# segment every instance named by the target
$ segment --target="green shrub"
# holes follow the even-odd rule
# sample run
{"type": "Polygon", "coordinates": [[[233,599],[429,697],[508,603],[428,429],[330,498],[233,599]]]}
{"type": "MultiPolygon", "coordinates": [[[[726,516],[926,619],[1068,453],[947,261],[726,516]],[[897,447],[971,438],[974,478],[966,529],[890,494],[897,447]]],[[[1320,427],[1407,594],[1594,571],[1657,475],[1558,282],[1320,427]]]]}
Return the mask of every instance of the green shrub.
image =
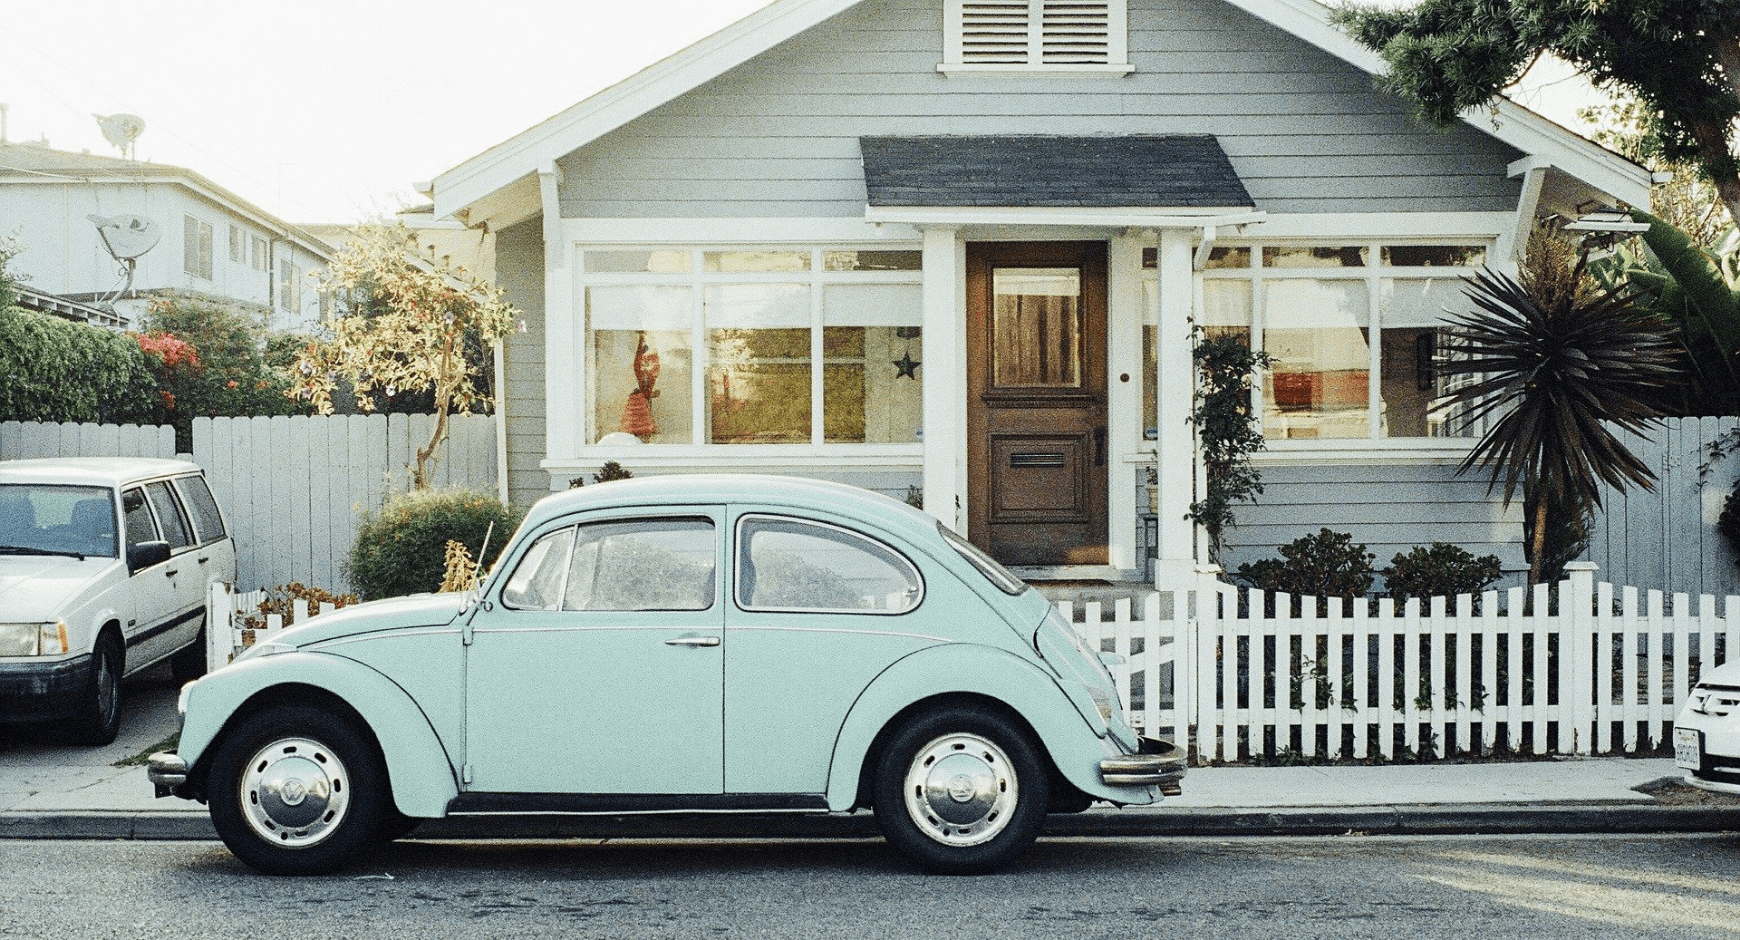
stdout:
{"type": "Polygon", "coordinates": [[[1350,534],[1334,532],[1324,527],[1317,535],[1304,536],[1278,549],[1283,558],[1240,564],[1237,574],[1240,578],[1265,591],[1283,591],[1298,596],[1355,598],[1366,595],[1375,580],[1374,555],[1367,551],[1364,544],[1354,543],[1350,534]]]}
{"type": "Polygon", "coordinates": [[[157,383],[138,344],[126,335],[13,307],[0,309],[0,420],[63,422],[148,423],[159,404],[157,383]]]}
{"type": "Polygon", "coordinates": [[[475,491],[425,489],[392,498],[378,514],[366,512],[345,568],[354,590],[365,600],[436,591],[441,585],[445,572],[446,544],[449,539],[463,543],[474,557],[483,557],[485,535],[493,522],[485,569],[499,556],[521,517],[493,495],[475,491]]]}
{"type": "Polygon", "coordinates": [[[1495,554],[1477,557],[1461,547],[1443,542],[1433,542],[1429,548],[1417,546],[1407,553],[1397,553],[1392,560],[1391,565],[1382,572],[1389,592],[1400,605],[1412,596],[1423,599],[1437,596],[1454,597],[1459,594],[1477,595],[1502,577],[1502,564],[1495,554]]]}

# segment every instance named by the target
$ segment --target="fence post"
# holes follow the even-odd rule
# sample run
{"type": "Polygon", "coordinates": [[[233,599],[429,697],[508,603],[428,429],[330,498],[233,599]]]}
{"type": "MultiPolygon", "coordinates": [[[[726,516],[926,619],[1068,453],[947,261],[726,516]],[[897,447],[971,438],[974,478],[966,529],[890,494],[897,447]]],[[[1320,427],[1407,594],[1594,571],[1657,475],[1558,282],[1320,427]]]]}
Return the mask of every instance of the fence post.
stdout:
{"type": "MultiPolygon", "coordinates": [[[[1585,755],[1592,753],[1594,726],[1597,717],[1594,693],[1593,600],[1593,577],[1598,565],[1591,562],[1570,562],[1564,567],[1568,577],[1568,597],[1561,597],[1562,645],[1567,641],[1563,634],[1569,634],[1567,663],[1561,670],[1561,710],[1572,725],[1571,748],[1574,754],[1585,755]]],[[[1565,747],[1563,728],[1559,747],[1565,747]]]]}
{"type": "MultiPolygon", "coordinates": [[[[1177,591],[1174,595],[1174,622],[1188,627],[1177,637],[1182,651],[1188,651],[1188,655],[1175,657],[1175,684],[1178,675],[1194,671],[1187,684],[1193,695],[1175,695],[1175,703],[1179,710],[1179,734],[1188,753],[1191,729],[1194,729],[1198,764],[1204,764],[1221,757],[1221,731],[1216,722],[1215,697],[1220,687],[1217,677],[1216,644],[1221,631],[1219,566],[1210,564],[1197,567],[1192,591],[1177,591]],[[1195,603],[1194,617],[1190,616],[1187,608],[1193,592],[1195,603]]],[[[1236,750],[1232,750],[1226,759],[1236,759],[1236,750]]],[[[1229,702],[1227,708],[1229,715],[1233,704],[1229,702]]],[[[1226,668],[1233,668],[1231,657],[1226,668]]]]}
{"type": "Polygon", "coordinates": [[[207,672],[221,668],[229,663],[233,651],[232,630],[233,606],[229,584],[215,581],[208,585],[206,600],[205,635],[207,666],[207,672]]]}

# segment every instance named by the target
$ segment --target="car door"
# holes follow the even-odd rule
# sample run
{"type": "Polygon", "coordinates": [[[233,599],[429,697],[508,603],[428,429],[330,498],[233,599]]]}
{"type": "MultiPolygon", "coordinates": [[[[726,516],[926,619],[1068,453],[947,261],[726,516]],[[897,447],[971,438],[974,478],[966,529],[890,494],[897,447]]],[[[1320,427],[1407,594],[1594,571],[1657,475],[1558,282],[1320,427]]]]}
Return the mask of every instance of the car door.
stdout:
{"type": "MultiPolygon", "coordinates": [[[[180,562],[172,555],[168,561],[129,572],[129,593],[134,599],[133,615],[124,630],[127,645],[126,660],[131,666],[152,662],[172,651],[172,639],[166,636],[179,602],[176,586],[180,562]]],[[[132,548],[145,542],[165,540],[144,486],[133,485],[122,491],[123,527],[126,545],[123,553],[124,559],[132,548]]]]}
{"type": "Polygon", "coordinates": [[[525,542],[527,548],[508,561],[510,574],[473,620],[467,659],[466,789],[476,793],[694,795],[723,793],[723,607],[720,582],[721,528],[717,509],[694,507],[649,514],[596,515],[550,526],[525,542]]]}
{"type": "Polygon", "coordinates": [[[165,628],[164,641],[169,650],[178,649],[193,641],[203,621],[206,583],[204,568],[209,567],[210,555],[200,545],[192,520],[168,479],[148,482],[144,487],[162,537],[171,546],[171,560],[164,572],[174,598],[168,602],[168,619],[158,626],[165,628]]]}

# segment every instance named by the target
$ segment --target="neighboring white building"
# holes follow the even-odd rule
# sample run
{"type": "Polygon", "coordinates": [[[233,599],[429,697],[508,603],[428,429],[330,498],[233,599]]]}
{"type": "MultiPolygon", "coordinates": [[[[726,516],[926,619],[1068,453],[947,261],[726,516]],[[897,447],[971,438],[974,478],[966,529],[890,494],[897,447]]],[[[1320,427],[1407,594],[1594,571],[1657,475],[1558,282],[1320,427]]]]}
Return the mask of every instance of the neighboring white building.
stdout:
{"type": "Polygon", "coordinates": [[[1337,29],[1313,0],[781,0],[450,170],[433,181],[436,214],[494,233],[498,278],[529,324],[506,342],[508,473],[517,497],[544,492],[615,459],[637,474],[753,470],[839,479],[900,496],[921,491],[925,510],[1034,578],[1126,578],[1149,567],[1162,585],[1190,576],[1204,554],[1186,512],[1196,496],[1191,328],[1240,334],[1279,360],[1254,394],[1269,442],[1261,504],[1240,510],[1230,561],[1250,560],[1323,525],[1350,532],[1386,561],[1395,551],[1441,539],[1521,565],[1517,512],[1502,510],[1481,476],[1454,472],[1474,443],[1428,407],[1444,388],[1432,365],[1444,308],[1462,303],[1460,276],[1480,265],[1514,270],[1519,242],[1542,213],[1576,214],[1586,205],[1649,204],[1651,176],[1642,168],[1508,101],[1435,129],[1374,83],[1383,61],[1337,29]],[[1153,509],[1141,483],[1151,470],[1160,479],[1153,509]]]}
{"type": "Polygon", "coordinates": [[[263,315],[269,329],[306,331],[319,322],[321,305],[309,273],[325,265],[333,249],[299,227],[284,222],[193,171],[181,167],[57,150],[40,143],[0,143],[0,234],[17,236],[23,248],[9,268],[35,290],[89,303],[112,301],[115,312],[136,325],[153,295],[172,290],[240,303],[263,315]],[[127,282],[121,266],[108,250],[92,217],[138,216],[157,228],[158,242],[138,257],[129,290],[113,296],[127,282]]]}

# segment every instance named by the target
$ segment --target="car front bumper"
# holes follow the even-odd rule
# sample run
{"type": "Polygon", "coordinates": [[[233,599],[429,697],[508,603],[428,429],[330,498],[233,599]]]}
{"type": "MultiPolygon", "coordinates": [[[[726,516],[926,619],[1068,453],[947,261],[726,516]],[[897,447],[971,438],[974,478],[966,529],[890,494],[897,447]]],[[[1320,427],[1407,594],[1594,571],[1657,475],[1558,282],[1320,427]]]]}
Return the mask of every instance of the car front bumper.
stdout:
{"type": "Polygon", "coordinates": [[[7,662],[0,659],[0,720],[23,722],[46,721],[69,717],[76,713],[88,691],[91,674],[91,657],[86,653],[66,659],[50,662],[7,662]]]}
{"type": "Polygon", "coordinates": [[[1700,686],[1691,704],[1676,717],[1673,740],[1676,765],[1688,772],[1687,782],[1707,790],[1740,794],[1740,689],[1718,686],[1713,688],[1700,686]]]}
{"type": "Polygon", "coordinates": [[[188,786],[190,767],[176,752],[157,752],[149,756],[147,764],[147,776],[153,786],[156,799],[171,796],[187,799],[192,798],[188,786]]]}
{"type": "Polygon", "coordinates": [[[1138,753],[1106,758],[1099,762],[1099,771],[1102,782],[1109,786],[1158,786],[1164,796],[1179,796],[1182,792],[1181,781],[1186,771],[1187,754],[1184,750],[1171,742],[1142,736],[1138,753]]]}

